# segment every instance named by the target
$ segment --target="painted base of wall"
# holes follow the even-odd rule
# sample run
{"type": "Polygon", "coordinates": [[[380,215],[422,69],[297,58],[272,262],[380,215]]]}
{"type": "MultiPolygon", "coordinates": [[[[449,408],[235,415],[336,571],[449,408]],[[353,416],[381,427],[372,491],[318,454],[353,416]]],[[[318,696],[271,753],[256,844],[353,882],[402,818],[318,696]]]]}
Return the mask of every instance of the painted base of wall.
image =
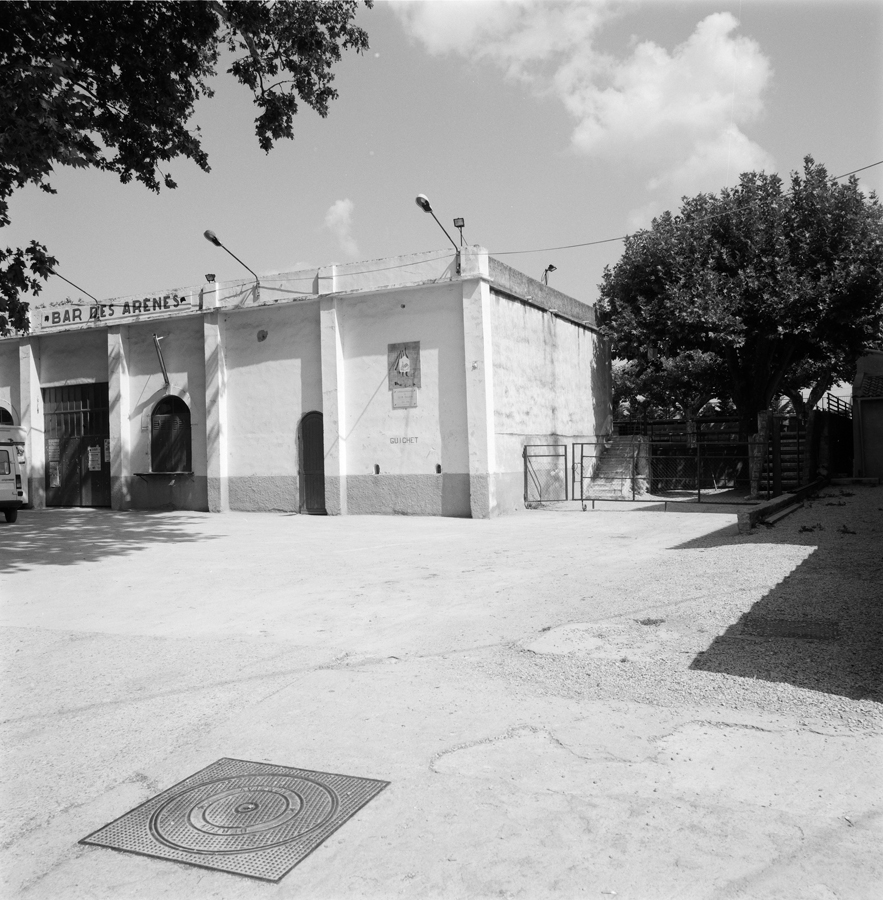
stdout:
{"type": "Polygon", "coordinates": [[[496,473],[493,477],[495,494],[495,515],[502,515],[514,513],[525,509],[524,498],[524,474],[522,470],[517,472],[496,473]]]}
{"type": "Polygon", "coordinates": [[[299,491],[299,478],[295,475],[256,476],[230,476],[227,481],[228,488],[229,506],[230,510],[251,511],[276,511],[297,512],[300,506],[299,491]]]}
{"type": "Polygon", "coordinates": [[[127,476],[120,478],[113,478],[111,487],[114,508],[125,509],[163,509],[208,511],[207,480],[205,476],[182,475],[172,476],[149,475],[149,476],[127,476]]]}
{"type": "MultiPolygon", "coordinates": [[[[348,514],[356,514],[434,515],[456,517],[471,517],[469,474],[443,473],[436,475],[371,475],[347,476],[346,481],[348,514]]],[[[326,497],[338,490],[337,479],[326,478],[326,497]]]]}

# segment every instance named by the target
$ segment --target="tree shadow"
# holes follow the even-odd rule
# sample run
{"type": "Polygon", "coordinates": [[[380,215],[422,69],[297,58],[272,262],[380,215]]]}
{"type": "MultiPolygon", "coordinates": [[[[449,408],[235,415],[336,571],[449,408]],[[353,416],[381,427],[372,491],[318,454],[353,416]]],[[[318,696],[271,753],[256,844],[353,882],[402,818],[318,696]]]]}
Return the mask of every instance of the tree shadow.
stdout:
{"type": "Polygon", "coordinates": [[[835,524],[804,524],[797,517],[786,530],[762,528],[748,535],[734,535],[730,528],[684,543],[673,549],[692,549],[732,546],[736,543],[812,545],[811,554],[693,659],[689,669],[786,684],[856,700],[883,702],[883,573],[879,524],[859,528],[858,533],[835,524]]]}
{"type": "Polygon", "coordinates": [[[154,511],[113,511],[104,509],[58,508],[39,510],[22,510],[15,524],[0,523],[0,571],[19,572],[47,565],[66,566],[134,553],[155,544],[170,543],[178,544],[212,540],[215,536],[196,532],[190,525],[204,520],[204,516],[154,511]]]}

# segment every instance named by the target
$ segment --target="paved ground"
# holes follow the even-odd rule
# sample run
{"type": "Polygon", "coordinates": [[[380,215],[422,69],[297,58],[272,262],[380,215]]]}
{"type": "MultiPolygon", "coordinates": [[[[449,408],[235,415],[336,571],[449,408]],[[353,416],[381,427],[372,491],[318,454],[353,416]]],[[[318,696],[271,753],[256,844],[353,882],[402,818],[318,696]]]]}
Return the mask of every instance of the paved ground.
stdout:
{"type": "Polygon", "coordinates": [[[834,490],[769,530],[738,536],[733,511],[536,511],[490,522],[390,517],[312,518],[278,514],[121,513],[72,510],[23,512],[16,526],[0,527],[0,623],[2,627],[2,897],[30,898],[507,898],[877,898],[883,885],[881,800],[883,595],[883,489],[834,490]],[[276,885],[76,843],[80,838],[222,756],[388,780],[389,786],[276,885]],[[839,622],[836,642],[750,637],[739,626],[745,615],[839,622]]]}

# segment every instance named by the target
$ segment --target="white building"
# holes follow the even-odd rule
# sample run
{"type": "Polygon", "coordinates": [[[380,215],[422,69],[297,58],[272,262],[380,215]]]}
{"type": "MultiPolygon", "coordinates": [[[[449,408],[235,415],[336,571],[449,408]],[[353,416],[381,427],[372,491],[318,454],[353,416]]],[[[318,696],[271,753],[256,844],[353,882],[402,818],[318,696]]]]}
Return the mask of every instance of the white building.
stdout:
{"type": "Polygon", "coordinates": [[[214,284],[88,306],[71,304],[32,309],[32,334],[0,340],[0,418],[27,428],[31,505],[211,510],[281,510],[331,514],[388,513],[487,517],[524,507],[523,446],[596,440],[610,414],[609,357],[596,325],[594,308],[564,295],[471,247],[456,255],[439,252],[327,267],[237,283],[214,284]]]}

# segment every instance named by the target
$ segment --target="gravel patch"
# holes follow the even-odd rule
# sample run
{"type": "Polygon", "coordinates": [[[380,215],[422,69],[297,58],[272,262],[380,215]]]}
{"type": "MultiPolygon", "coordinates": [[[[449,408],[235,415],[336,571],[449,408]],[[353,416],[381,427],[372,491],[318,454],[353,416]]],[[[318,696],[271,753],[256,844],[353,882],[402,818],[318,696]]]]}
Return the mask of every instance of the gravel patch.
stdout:
{"type": "Polygon", "coordinates": [[[665,707],[702,706],[724,711],[763,713],[794,718],[798,725],[827,732],[883,732],[883,487],[829,487],[773,527],[762,526],[743,536],[728,529],[682,545],[661,565],[656,566],[647,592],[648,608],[639,613],[596,621],[558,623],[503,648],[480,664],[483,669],[530,693],[599,700],[625,700],[665,707]],[[816,632],[823,638],[767,636],[778,633],[806,635],[816,632]],[[788,574],[778,578],[775,565],[788,574]]]}

